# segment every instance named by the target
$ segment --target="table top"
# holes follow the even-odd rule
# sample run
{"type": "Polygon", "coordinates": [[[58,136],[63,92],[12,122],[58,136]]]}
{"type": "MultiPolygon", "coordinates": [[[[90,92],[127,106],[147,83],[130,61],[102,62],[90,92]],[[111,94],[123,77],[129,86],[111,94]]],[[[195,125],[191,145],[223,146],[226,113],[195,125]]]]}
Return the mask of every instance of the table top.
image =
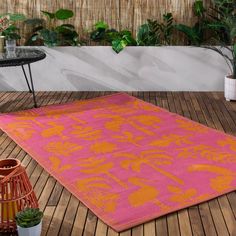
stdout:
{"type": "Polygon", "coordinates": [[[42,60],[46,57],[46,55],[43,51],[36,49],[29,48],[31,49],[25,48],[16,48],[15,52],[8,52],[0,53],[0,67],[17,66],[21,66],[23,65],[32,63],[37,61],[42,60]]]}

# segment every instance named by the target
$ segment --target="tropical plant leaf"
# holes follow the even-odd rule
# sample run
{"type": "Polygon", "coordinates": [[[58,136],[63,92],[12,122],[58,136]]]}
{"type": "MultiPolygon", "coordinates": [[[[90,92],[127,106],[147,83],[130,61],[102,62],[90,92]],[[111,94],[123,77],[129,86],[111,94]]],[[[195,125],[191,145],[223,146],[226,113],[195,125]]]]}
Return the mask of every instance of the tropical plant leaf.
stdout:
{"type": "Polygon", "coordinates": [[[26,18],[24,14],[9,14],[10,21],[15,21],[13,22],[18,21],[22,21],[26,19],[26,18]]]}
{"type": "Polygon", "coordinates": [[[21,30],[17,27],[18,26],[13,25],[10,25],[5,31],[13,32],[21,30]]]}
{"type": "Polygon", "coordinates": [[[173,27],[173,17],[172,13],[168,13],[163,15],[163,23],[161,29],[163,36],[162,35],[163,39],[163,44],[165,44],[169,45],[171,43],[171,39],[173,27]]]}
{"type": "Polygon", "coordinates": [[[198,0],[194,2],[193,7],[193,11],[196,16],[201,17],[203,16],[206,10],[204,7],[203,1],[202,0],[198,0]]]}
{"type": "Polygon", "coordinates": [[[160,23],[156,20],[152,20],[148,19],[147,22],[139,27],[137,35],[137,44],[143,46],[152,46],[165,45],[169,45],[171,41],[171,39],[173,28],[173,17],[172,13],[167,13],[163,15],[163,22],[160,23]]]}
{"type": "Polygon", "coordinates": [[[32,18],[30,19],[26,19],[24,22],[25,24],[34,26],[35,27],[37,25],[43,25],[45,23],[44,19],[38,18],[32,18]]]}
{"type": "Polygon", "coordinates": [[[225,25],[223,22],[212,22],[207,25],[208,27],[209,28],[215,30],[220,30],[227,27],[225,25]]]}
{"type": "Polygon", "coordinates": [[[190,44],[199,45],[199,43],[200,39],[198,34],[197,33],[193,28],[183,24],[178,24],[174,26],[175,28],[176,29],[185,34],[190,42],[190,44]]]}
{"type": "Polygon", "coordinates": [[[39,37],[44,41],[44,45],[47,46],[51,47],[56,46],[58,46],[59,42],[58,44],[58,33],[55,31],[54,31],[47,29],[43,29],[39,31],[39,37]]]}
{"type": "Polygon", "coordinates": [[[236,58],[236,42],[233,46],[233,53],[236,58]]]}
{"type": "Polygon", "coordinates": [[[58,9],[60,10],[56,11],[55,15],[56,19],[61,20],[65,20],[73,17],[74,15],[73,11],[66,9],[58,9]]]}
{"type": "Polygon", "coordinates": [[[101,41],[105,39],[106,31],[103,29],[97,29],[99,30],[95,30],[90,33],[90,38],[95,41],[97,41],[95,42],[101,41]]]}
{"type": "MultiPolygon", "coordinates": [[[[27,39],[26,45],[30,45],[31,44],[35,45],[37,40],[37,45],[41,45],[43,44],[50,47],[57,46],[75,46],[79,45],[79,36],[75,29],[74,25],[70,24],[55,24],[58,26],[55,26],[52,22],[46,27],[47,25],[44,20],[39,18],[34,18],[36,19],[29,19],[25,21],[26,24],[31,25],[33,26],[32,33],[32,35],[28,41],[27,39]]],[[[60,9],[53,13],[47,11],[43,11],[41,12],[51,20],[65,20],[70,18],[74,15],[73,11],[66,9],[60,9]]]]}
{"type": "Polygon", "coordinates": [[[137,45],[136,40],[132,37],[132,33],[130,31],[124,30],[125,31],[121,31],[120,34],[123,40],[127,41],[127,45],[132,46],[133,46],[137,45]]]}
{"type": "Polygon", "coordinates": [[[137,35],[137,44],[141,46],[155,46],[160,45],[160,36],[159,29],[160,27],[157,21],[149,20],[146,21],[148,22],[144,24],[139,27],[137,35]]]}
{"type": "Polygon", "coordinates": [[[107,42],[112,43],[112,41],[120,37],[120,36],[119,32],[114,29],[108,29],[107,31],[106,29],[105,39],[107,42]]]}
{"type": "Polygon", "coordinates": [[[69,34],[75,30],[71,28],[64,25],[59,25],[61,26],[57,26],[55,29],[56,32],[64,34],[69,34]]]}
{"type": "Polygon", "coordinates": [[[75,30],[75,26],[71,24],[63,24],[60,26],[73,30],[75,30]]]}
{"type": "Polygon", "coordinates": [[[100,21],[95,24],[95,29],[98,29],[96,30],[101,29],[107,30],[108,28],[108,24],[107,23],[103,21],[100,21]]]}
{"type": "Polygon", "coordinates": [[[42,13],[50,19],[55,19],[55,15],[56,14],[52,13],[45,11],[41,11],[42,13]]]}
{"type": "Polygon", "coordinates": [[[41,24],[40,26],[38,26],[34,28],[33,28],[32,32],[33,30],[33,33],[35,33],[43,29],[44,28],[41,24]]]}
{"type": "Polygon", "coordinates": [[[36,41],[38,38],[38,34],[33,34],[35,35],[32,35],[31,39],[32,41],[36,41]]]}
{"type": "Polygon", "coordinates": [[[113,50],[117,53],[120,53],[128,44],[128,42],[126,40],[122,39],[117,39],[112,41],[112,46],[113,50]]]}

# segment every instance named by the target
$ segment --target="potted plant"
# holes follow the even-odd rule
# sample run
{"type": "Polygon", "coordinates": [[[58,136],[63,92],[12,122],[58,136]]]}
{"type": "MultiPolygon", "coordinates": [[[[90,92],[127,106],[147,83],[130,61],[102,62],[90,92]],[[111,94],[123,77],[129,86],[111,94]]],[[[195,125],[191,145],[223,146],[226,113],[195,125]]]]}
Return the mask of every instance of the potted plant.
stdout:
{"type": "Polygon", "coordinates": [[[21,211],[16,214],[16,221],[18,233],[19,236],[40,236],[41,234],[42,226],[42,222],[43,212],[42,212],[37,208],[26,208],[25,210],[21,211]]]}
{"type": "Polygon", "coordinates": [[[10,51],[14,51],[16,46],[16,40],[21,39],[21,38],[18,32],[19,30],[19,28],[14,24],[18,21],[24,20],[25,18],[26,17],[22,14],[8,14],[8,13],[0,16],[0,32],[3,40],[3,37],[6,41],[6,48],[10,50],[10,51]]]}
{"type": "Polygon", "coordinates": [[[3,34],[4,31],[8,28],[9,24],[9,17],[7,16],[1,16],[0,19],[0,53],[3,53],[4,52],[5,36],[3,34]]]}
{"type": "Polygon", "coordinates": [[[214,0],[214,7],[209,10],[211,10],[208,14],[211,20],[207,25],[207,28],[214,32],[211,42],[211,44],[219,46],[211,46],[213,45],[207,46],[203,45],[203,47],[213,50],[221,55],[225,60],[230,70],[230,74],[226,75],[225,78],[224,94],[227,101],[236,100],[236,12],[236,4],[234,1],[222,0],[214,0]]]}

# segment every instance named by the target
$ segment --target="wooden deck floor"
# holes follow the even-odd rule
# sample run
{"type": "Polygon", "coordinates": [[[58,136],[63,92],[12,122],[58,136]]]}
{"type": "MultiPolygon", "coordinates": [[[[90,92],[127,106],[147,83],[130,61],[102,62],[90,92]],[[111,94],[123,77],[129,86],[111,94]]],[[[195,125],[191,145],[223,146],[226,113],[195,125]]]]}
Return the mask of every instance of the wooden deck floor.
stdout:
{"type": "MultiPolygon", "coordinates": [[[[218,236],[236,235],[236,192],[232,192],[211,201],[176,212],[118,234],[106,225],[64,188],[5,134],[0,131],[0,158],[17,158],[21,160],[26,167],[27,171],[40,203],[40,207],[44,212],[43,231],[43,235],[54,236],[58,235],[65,236],[90,236],[94,235],[99,236],[176,236],[206,235],[209,236],[220,235],[218,236]]],[[[131,94],[144,100],[155,104],[208,126],[236,136],[236,103],[225,102],[222,93],[190,93],[186,92],[182,93],[158,92],[134,92],[131,94]]],[[[86,99],[107,94],[108,92],[40,92],[37,95],[38,104],[41,106],[52,104],[64,103],[78,99],[86,99]]],[[[32,102],[31,95],[25,92],[19,93],[12,93],[0,92],[0,112],[6,112],[15,111],[32,108],[32,102]]]]}

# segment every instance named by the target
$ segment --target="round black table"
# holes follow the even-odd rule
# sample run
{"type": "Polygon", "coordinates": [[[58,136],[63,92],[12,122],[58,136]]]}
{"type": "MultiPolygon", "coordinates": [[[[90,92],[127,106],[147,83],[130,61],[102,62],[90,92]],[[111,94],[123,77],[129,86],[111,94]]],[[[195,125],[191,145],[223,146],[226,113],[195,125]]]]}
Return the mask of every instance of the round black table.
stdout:
{"type": "Polygon", "coordinates": [[[33,95],[34,107],[37,107],[37,103],[36,100],[34,87],[31,69],[31,63],[33,63],[42,60],[46,57],[46,55],[43,51],[36,49],[20,48],[16,48],[15,52],[10,52],[0,53],[0,67],[4,67],[21,66],[29,91],[33,95]],[[30,83],[29,85],[29,80],[25,70],[24,65],[28,65],[30,83]]]}

